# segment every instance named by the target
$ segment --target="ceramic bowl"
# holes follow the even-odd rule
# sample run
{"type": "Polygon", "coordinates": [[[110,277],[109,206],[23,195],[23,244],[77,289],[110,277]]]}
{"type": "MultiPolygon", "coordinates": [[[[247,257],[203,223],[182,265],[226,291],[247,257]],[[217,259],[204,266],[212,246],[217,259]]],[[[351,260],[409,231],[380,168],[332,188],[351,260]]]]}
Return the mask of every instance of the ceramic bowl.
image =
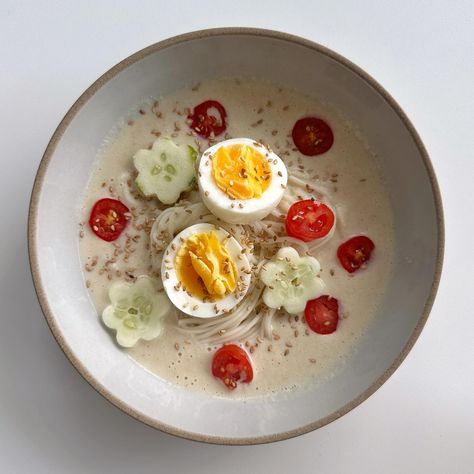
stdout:
{"type": "Polygon", "coordinates": [[[195,32],[157,43],[125,59],[102,76],[73,105],[54,133],[39,167],[32,195],[29,219],[29,248],[32,272],[39,301],[54,336],[71,362],[92,386],[120,409],[146,424],[179,436],[213,443],[250,444],[284,439],[316,429],[336,419],[358,405],[382,385],[404,359],[422,330],[433,302],[440,275],[443,250],[443,221],[439,191],[428,155],[413,126],[391,96],[369,75],[343,57],[315,43],[287,34],[255,29],[228,28],[195,32]],[[396,252],[393,278],[374,322],[361,343],[362,347],[332,379],[316,384],[310,391],[300,391],[267,399],[254,399],[243,402],[191,392],[161,380],[145,370],[110,342],[110,335],[99,328],[96,313],[85,288],[78,251],[78,225],[81,200],[98,147],[115,122],[146,97],[168,93],[177,88],[209,78],[246,75],[273,80],[302,92],[325,98],[358,124],[371,144],[386,182],[395,220],[396,252]]]}

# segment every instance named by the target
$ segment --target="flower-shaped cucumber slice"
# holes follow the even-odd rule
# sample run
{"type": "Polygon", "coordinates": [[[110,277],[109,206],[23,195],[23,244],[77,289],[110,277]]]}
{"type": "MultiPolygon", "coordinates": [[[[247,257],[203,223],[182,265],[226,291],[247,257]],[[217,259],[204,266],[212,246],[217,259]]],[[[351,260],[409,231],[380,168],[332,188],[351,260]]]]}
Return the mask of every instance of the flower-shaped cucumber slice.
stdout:
{"type": "Polygon", "coordinates": [[[106,307],[102,314],[102,320],[108,328],[116,330],[116,337],[118,344],[124,347],[133,347],[139,339],[150,340],[154,339],[160,335],[163,327],[163,320],[170,308],[170,303],[165,293],[159,293],[157,281],[145,275],[137,278],[134,283],[118,282],[113,283],[109,290],[110,305],[106,307]]]}
{"type": "Polygon", "coordinates": [[[177,145],[169,137],[159,137],[153,144],[151,150],[143,149],[139,150],[133,157],[133,162],[138,174],[136,180],[136,184],[140,191],[146,196],[150,196],[155,195],[163,204],[172,204],[176,202],[183,191],[188,191],[194,186],[195,180],[195,163],[197,156],[197,151],[192,147],[188,145],[177,145]]]}
{"type": "Polygon", "coordinates": [[[260,272],[260,279],[266,286],[263,295],[263,300],[268,307],[278,309],[282,307],[290,314],[296,314],[302,312],[305,308],[307,301],[315,298],[323,294],[325,285],[321,278],[317,276],[320,270],[320,264],[316,258],[309,256],[300,257],[297,251],[290,247],[285,247],[280,249],[274,258],[270,261],[264,264],[260,272]]]}

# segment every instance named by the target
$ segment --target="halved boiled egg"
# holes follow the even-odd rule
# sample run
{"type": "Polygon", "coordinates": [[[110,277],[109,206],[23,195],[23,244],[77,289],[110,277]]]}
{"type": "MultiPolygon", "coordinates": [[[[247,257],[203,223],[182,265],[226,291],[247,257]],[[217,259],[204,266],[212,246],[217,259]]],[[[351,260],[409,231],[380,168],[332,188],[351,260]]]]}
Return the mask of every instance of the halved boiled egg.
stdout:
{"type": "Polygon", "coordinates": [[[251,267],[247,257],[238,241],[225,230],[212,224],[198,223],[185,229],[177,235],[169,245],[165,252],[162,264],[162,277],[164,289],[172,303],[180,310],[189,315],[202,318],[209,318],[231,311],[244,297],[249,287],[251,276],[251,267]]]}
{"type": "Polygon", "coordinates": [[[236,138],[221,142],[211,147],[203,153],[199,164],[198,175],[198,182],[203,202],[210,211],[225,222],[245,224],[264,218],[277,206],[284,194],[288,178],[287,170],[282,160],[274,153],[261,144],[251,139],[245,138],[236,138]]]}

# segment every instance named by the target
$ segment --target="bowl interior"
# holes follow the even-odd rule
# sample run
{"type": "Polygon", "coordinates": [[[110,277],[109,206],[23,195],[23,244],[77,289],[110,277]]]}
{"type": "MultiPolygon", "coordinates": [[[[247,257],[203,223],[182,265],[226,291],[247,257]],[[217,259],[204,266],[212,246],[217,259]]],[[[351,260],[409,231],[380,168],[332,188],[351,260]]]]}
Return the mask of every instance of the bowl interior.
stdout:
{"type": "Polygon", "coordinates": [[[283,35],[245,30],[193,34],[148,48],[110,71],[89,90],[72,109],[54,137],[41,167],[34,194],[30,227],[30,247],[35,282],[43,308],[57,338],[80,371],[105,395],[124,410],[157,427],[192,438],[225,442],[256,442],[282,438],[317,427],[339,416],[371,393],[404,355],[404,348],[411,343],[425,319],[423,315],[429,309],[439,268],[440,237],[438,224],[439,212],[430,169],[414,136],[403,117],[374,84],[350,65],[315,45],[283,35]],[[276,396],[271,400],[249,400],[241,403],[186,391],[148,373],[110,342],[109,334],[99,329],[96,313],[88,297],[81,271],[77,241],[79,212],[86,183],[99,146],[116,121],[145,98],[168,93],[187,84],[225,75],[246,75],[273,80],[306,93],[326,98],[357,123],[369,140],[385,179],[394,214],[396,238],[396,256],[393,279],[379,312],[359,350],[335,377],[317,384],[311,390],[276,396]]]}

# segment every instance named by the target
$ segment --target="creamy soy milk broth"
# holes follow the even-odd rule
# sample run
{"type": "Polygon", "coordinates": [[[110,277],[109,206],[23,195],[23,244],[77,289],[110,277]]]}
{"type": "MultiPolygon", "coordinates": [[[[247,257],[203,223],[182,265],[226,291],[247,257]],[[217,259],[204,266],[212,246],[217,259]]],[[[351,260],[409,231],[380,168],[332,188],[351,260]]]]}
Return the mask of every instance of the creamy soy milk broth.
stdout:
{"type": "MultiPolygon", "coordinates": [[[[221,344],[208,345],[180,333],[175,326],[176,312],[172,310],[166,320],[163,334],[152,342],[140,341],[127,352],[136,362],[166,381],[192,389],[234,398],[260,396],[304,387],[334,373],[357,348],[357,343],[374,317],[390,277],[394,247],[391,209],[373,156],[360,131],[327,104],[294,91],[263,81],[230,78],[204,82],[196,87],[180,90],[171,95],[144,103],[120,121],[104,142],[84,194],[79,244],[86,285],[99,316],[109,303],[108,290],[113,282],[144,274],[159,276],[159,269],[153,267],[151,262],[149,232],[154,219],[163,207],[156,199],[140,197],[133,183],[135,173],[131,157],[140,149],[148,148],[159,135],[170,136],[177,144],[189,144],[203,152],[209,145],[208,140],[191,136],[186,121],[187,109],[207,99],[215,99],[225,106],[228,115],[226,133],[216,138],[247,137],[269,145],[288,167],[290,174],[292,168],[303,168],[313,178],[314,188],[324,190],[335,208],[338,221],[335,233],[331,240],[313,253],[322,266],[321,276],[326,286],[326,293],[338,299],[341,319],[336,332],[327,336],[309,331],[302,315],[279,314],[273,318],[273,338],[254,337],[240,341],[251,354],[255,379],[249,384],[241,384],[232,392],[211,375],[212,355],[221,344]],[[103,242],[91,232],[88,223],[90,211],[96,201],[105,197],[115,197],[131,208],[134,218],[116,242],[103,242]],[[334,144],[327,153],[308,158],[295,150],[291,135],[292,127],[298,119],[308,115],[320,117],[329,123],[334,134],[334,144]],[[368,267],[350,275],[342,268],[336,257],[337,247],[350,237],[358,234],[368,234],[375,244],[375,250],[368,267]]],[[[98,317],[97,330],[105,330],[98,317]]],[[[111,332],[111,344],[116,342],[111,332]]]]}

